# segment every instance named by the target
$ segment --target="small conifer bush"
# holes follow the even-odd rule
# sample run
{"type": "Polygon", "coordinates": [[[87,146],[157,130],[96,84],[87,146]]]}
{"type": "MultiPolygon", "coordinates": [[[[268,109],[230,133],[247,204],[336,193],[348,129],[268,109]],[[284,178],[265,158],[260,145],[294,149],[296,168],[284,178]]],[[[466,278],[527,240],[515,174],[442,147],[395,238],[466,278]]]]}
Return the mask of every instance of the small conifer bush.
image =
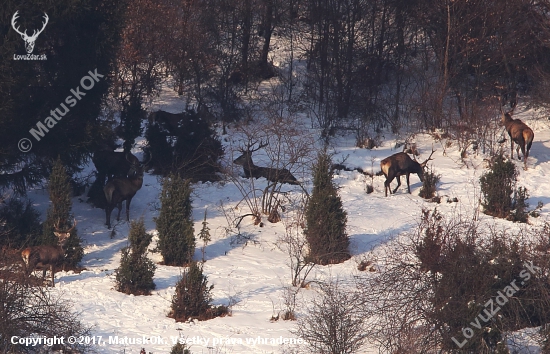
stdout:
{"type": "Polygon", "coordinates": [[[495,159],[488,171],[480,178],[481,190],[483,197],[482,205],[486,214],[502,218],[508,217],[512,208],[512,197],[518,173],[514,164],[510,161],[505,161],[503,155],[499,154],[495,159]]]}
{"type": "Polygon", "coordinates": [[[338,194],[337,188],[334,184],[332,180],[333,175],[331,157],[325,152],[318,154],[318,158],[313,170],[314,173],[313,180],[314,185],[311,197],[306,208],[306,220],[307,226],[305,230],[305,234],[310,250],[309,257],[310,261],[321,265],[340,263],[350,258],[349,249],[349,240],[346,230],[347,214],[343,208],[343,204],[338,194]]]}
{"type": "Polygon", "coordinates": [[[205,255],[206,247],[211,240],[210,229],[208,225],[207,218],[207,210],[205,210],[204,217],[201,230],[199,233],[199,237],[203,242],[203,247],[201,248],[202,254],[202,262],[205,262],[205,255]]]}
{"type": "Polygon", "coordinates": [[[435,196],[436,188],[437,184],[439,183],[440,179],[441,176],[434,173],[433,170],[430,170],[425,172],[423,177],[424,177],[423,185],[419,193],[420,197],[427,199],[433,198],[435,196]]]}
{"type": "Polygon", "coordinates": [[[141,295],[149,295],[150,291],[155,289],[153,278],[156,267],[154,263],[147,257],[147,248],[151,241],[152,235],[146,232],[143,219],[137,221],[132,221],[128,238],[130,245],[121,250],[121,262],[119,268],[115,271],[116,277],[116,289],[121,292],[128,294],[141,295]]]}
{"type": "Polygon", "coordinates": [[[196,262],[192,262],[188,268],[183,273],[181,278],[176,285],[176,290],[172,300],[171,310],[168,317],[174,318],[177,322],[184,322],[191,319],[207,320],[216,317],[226,315],[228,311],[227,307],[222,305],[217,307],[211,305],[212,298],[211,293],[214,286],[208,284],[207,278],[203,273],[202,265],[200,265],[196,262]]]}
{"type": "Polygon", "coordinates": [[[538,217],[538,211],[544,206],[540,201],[534,210],[528,211],[529,205],[527,201],[529,197],[527,188],[523,187],[516,188],[516,183],[518,172],[514,164],[510,161],[504,161],[502,154],[497,156],[494,162],[490,167],[489,171],[480,178],[481,190],[484,198],[482,204],[486,214],[501,218],[505,218],[511,221],[518,222],[527,223],[529,216],[538,217]]]}
{"type": "Polygon", "coordinates": [[[190,181],[181,179],[178,175],[172,174],[164,179],[160,198],[161,206],[159,215],[155,220],[158,232],[158,247],[164,259],[164,265],[182,266],[187,264],[192,261],[195,249],[195,243],[194,224],[192,218],[192,206],[190,181]]]}

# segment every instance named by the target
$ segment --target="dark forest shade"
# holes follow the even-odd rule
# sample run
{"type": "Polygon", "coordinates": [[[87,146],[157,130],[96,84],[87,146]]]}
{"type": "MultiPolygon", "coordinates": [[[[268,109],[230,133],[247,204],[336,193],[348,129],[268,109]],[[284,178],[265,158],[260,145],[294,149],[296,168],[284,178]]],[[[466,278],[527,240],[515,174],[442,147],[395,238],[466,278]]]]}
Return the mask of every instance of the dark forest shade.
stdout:
{"type": "Polygon", "coordinates": [[[121,21],[125,1],[103,0],[86,0],[77,4],[69,1],[46,2],[37,0],[26,1],[23,7],[20,1],[4,1],[0,14],[2,19],[0,47],[0,57],[4,58],[0,64],[0,142],[0,163],[3,172],[0,176],[0,187],[10,186],[23,193],[29,186],[41,182],[50,172],[50,161],[60,156],[69,174],[78,170],[80,164],[86,159],[94,140],[103,134],[99,120],[100,106],[109,86],[109,75],[123,21],[121,21]],[[10,18],[18,11],[17,26],[31,34],[36,27],[40,28],[46,12],[49,18],[47,25],[37,38],[33,53],[38,56],[45,54],[48,60],[13,60],[14,56],[26,54],[23,39],[10,27],[10,18]],[[38,136],[39,140],[29,133],[32,128],[36,129],[38,123],[45,124],[49,116],[55,123],[43,137],[38,136]],[[17,143],[24,138],[29,139],[33,145],[30,152],[21,152],[17,143]],[[98,73],[92,84],[88,79],[81,81],[83,77],[91,75],[98,73]],[[53,119],[54,114],[61,119],[53,119]]]}

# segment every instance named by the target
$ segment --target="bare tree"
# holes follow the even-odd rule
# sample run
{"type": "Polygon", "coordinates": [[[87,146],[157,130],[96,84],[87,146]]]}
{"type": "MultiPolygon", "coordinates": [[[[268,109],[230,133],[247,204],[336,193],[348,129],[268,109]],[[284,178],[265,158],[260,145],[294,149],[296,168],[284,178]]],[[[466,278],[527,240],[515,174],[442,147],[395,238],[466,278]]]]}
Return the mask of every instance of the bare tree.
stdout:
{"type": "Polygon", "coordinates": [[[363,317],[358,308],[359,300],[358,294],[348,288],[341,282],[336,282],[320,284],[319,295],[313,299],[311,304],[308,308],[306,314],[299,318],[297,328],[294,333],[306,341],[311,353],[328,354],[357,354],[366,341],[367,335],[363,327],[363,317]]]}
{"type": "MultiPolygon", "coordinates": [[[[263,149],[256,152],[254,159],[255,164],[269,169],[281,171],[287,170],[299,180],[295,184],[307,195],[306,191],[301,185],[301,180],[304,175],[304,171],[314,147],[313,138],[300,123],[295,114],[290,112],[285,98],[287,94],[274,87],[270,95],[262,96],[259,101],[261,102],[260,109],[266,115],[261,122],[251,125],[242,124],[237,127],[236,135],[240,140],[239,145],[234,148],[235,151],[262,141],[263,149]]],[[[262,215],[267,215],[269,221],[276,222],[280,220],[280,213],[291,201],[287,188],[288,184],[283,181],[268,181],[264,184],[262,179],[257,181],[253,178],[244,180],[238,176],[242,167],[232,164],[229,166],[229,174],[239,189],[251,213],[259,224],[262,215]]]]}
{"type": "Polygon", "coordinates": [[[53,346],[46,343],[34,346],[28,346],[18,343],[11,343],[14,336],[19,338],[42,337],[48,338],[73,336],[77,337],[90,335],[90,329],[83,325],[78,317],[71,309],[71,304],[67,301],[55,296],[45,288],[32,283],[32,278],[25,277],[20,270],[19,253],[1,252],[0,257],[0,305],[0,353],[41,353],[48,349],[67,350],[73,350],[81,353],[91,349],[89,344],[68,344],[65,339],[63,344],[57,343],[53,346]]]}
{"type": "Polygon", "coordinates": [[[283,219],[283,223],[285,227],[285,234],[279,239],[278,246],[289,256],[288,263],[291,274],[291,285],[295,287],[304,288],[310,283],[307,279],[308,275],[313,269],[316,264],[307,258],[308,250],[308,244],[303,232],[305,225],[304,213],[306,200],[304,198],[297,208],[293,212],[292,216],[283,219]]]}

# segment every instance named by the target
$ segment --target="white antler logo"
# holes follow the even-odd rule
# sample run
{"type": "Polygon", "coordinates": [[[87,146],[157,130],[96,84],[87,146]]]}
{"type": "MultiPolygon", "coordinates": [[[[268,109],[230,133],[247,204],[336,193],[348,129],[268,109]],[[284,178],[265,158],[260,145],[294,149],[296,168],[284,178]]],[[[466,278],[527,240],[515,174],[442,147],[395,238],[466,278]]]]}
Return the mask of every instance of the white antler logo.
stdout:
{"type": "Polygon", "coordinates": [[[19,27],[16,28],[16,21],[18,17],[18,11],[16,11],[12,18],[11,24],[13,28],[17,33],[21,35],[22,38],[25,42],[25,47],[28,54],[31,54],[34,48],[35,42],[39,34],[43,31],[47,24],[49,19],[45,12],[43,18],[44,16],[45,21],[42,27],[39,31],[34,30],[32,36],[28,36],[26,33],[27,30],[24,32],[19,31],[19,27]]]}

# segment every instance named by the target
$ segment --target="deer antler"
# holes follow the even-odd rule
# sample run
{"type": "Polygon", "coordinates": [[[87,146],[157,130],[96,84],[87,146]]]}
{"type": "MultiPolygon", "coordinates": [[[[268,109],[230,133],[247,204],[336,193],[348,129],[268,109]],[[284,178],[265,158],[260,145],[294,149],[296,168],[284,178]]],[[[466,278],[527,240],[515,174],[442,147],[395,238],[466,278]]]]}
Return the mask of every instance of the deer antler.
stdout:
{"type": "Polygon", "coordinates": [[[252,149],[252,147],[258,143],[257,139],[253,141],[248,142],[245,148],[239,148],[239,151],[243,153],[250,153],[255,152],[267,146],[268,146],[268,142],[264,143],[260,139],[259,144],[257,148],[252,149]]]}
{"type": "Polygon", "coordinates": [[[59,228],[60,219],[59,218],[55,224],[54,222],[54,228],[57,232],[61,232],[61,230],[59,228]]]}
{"type": "Polygon", "coordinates": [[[75,228],[77,225],[77,221],[75,217],[73,220],[74,221],[73,225],[67,232],[67,233],[71,233],[75,228]]]}
{"type": "Polygon", "coordinates": [[[59,226],[60,220],[59,218],[55,224],[54,223],[54,228],[56,232],[64,232],[69,233],[73,231],[77,224],[77,222],[76,218],[73,219],[74,223],[73,225],[69,230],[65,231],[60,230],[59,226]]]}
{"type": "Polygon", "coordinates": [[[125,152],[125,156],[126,160],[132,164],[133,166],[134,162],[133,160],[131,161],[128,156],[130,155],[130,152],[125,152]]]}
{"type": "Polygon", "coordinates": [[[507,111],[503,111],[503,107],[505,104],[503,101],[502,95],[499,95],[498,99],[499,103],[499,110],[501,114],[503,116],[507,114],[511,116],[512,116],[514,111],[517,106],[517,104],[510,104],[511,108],[511,109],[507,111]]]}
{"type": "Polygon", "coordinates": [[[433,154],[436,150],[433,149],[433,145],[432,144],[432,149],[431,153],[428,158],[429,159],[427,159],[419,165],[422,165],[420,166],[425,167],[427,163],[431,160],[434,160],[431,158],[433,154]]]}

